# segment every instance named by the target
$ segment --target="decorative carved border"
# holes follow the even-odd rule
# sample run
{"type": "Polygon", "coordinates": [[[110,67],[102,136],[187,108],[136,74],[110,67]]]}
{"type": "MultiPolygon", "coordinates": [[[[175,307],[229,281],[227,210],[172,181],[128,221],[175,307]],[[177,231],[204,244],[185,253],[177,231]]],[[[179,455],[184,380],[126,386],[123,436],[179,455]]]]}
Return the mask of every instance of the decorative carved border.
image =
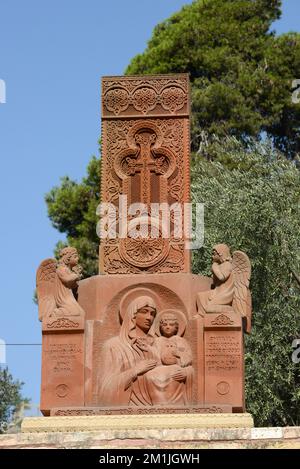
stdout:
{"type": "Polygon", "coordinates": [[[180,74],[176,75],[165,75],[137,77],[138,76],[126,77],[103,77],[102,82],[102,114],[103,118],[119,118],[125,116],[135,117],[160,116],[170,115],[183,116],[188,116],[190,107],[189,92],[189,79],[187,74],[180,74]]]}
{"type": "Polygon", "coordinates": [[[51,410],[51,416],[65,416],[88,415],[128,415],[171,414],[213,414],[228,413],[232,412],[232,406],[228,405],[222,405],[209,405],[185,407],[157,407],[159,408],[151,407],[143,407],[139,408],[125,407],[105,408],[101,407],[90,407],[66,408],[68,407],[55,408],[51,410]]]}

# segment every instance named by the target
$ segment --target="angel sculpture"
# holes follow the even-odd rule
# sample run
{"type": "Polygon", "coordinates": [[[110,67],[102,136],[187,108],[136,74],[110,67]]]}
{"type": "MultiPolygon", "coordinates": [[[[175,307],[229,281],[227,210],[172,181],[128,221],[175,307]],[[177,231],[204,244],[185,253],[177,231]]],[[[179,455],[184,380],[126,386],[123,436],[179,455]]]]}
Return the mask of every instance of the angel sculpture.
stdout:
{"type": "Polygon", "coordinates": [[[251,272],[251,266],[250,261],[247,255],[241,251],[235,251],[231,258],[230,249],[226,244],[219,244],[213,247],[212,258],[212,277],[213,281],[211,290],[197,293],[197,303],[198,313],[203,316],[206,313],[228,313],[233,312],[237,313],[244,319],[245,325],[245,331],[249,333],[251,329],[251,295],[249,287],[251,272]]]}
{"type": "Polygon", "coordinates": [[[52,258],[44,260],[40,265],[37,271],[36,281],[37,287],[37,293],[39,309],[39,320],[43,321],[44,318],[55,319],[84,315],[84,311],[75,299],[73,291],[77,289],[78,283],[82,276],[82,267],[78,264],[79,258],[76,248],[67,247],[60,250],[60,257],[58,262],[52,258]]]}

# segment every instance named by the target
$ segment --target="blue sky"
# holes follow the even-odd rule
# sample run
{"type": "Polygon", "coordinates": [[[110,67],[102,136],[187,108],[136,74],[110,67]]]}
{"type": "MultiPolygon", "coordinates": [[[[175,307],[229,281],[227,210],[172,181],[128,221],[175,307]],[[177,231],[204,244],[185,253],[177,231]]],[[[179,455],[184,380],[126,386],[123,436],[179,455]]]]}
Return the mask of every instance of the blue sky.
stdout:
{"type": "MultiPolygon", "coordinates": [[[[1,220],[0,241],[1,251],[0,284],[1,299],[0,314],[0,338],[9,343],[41,343],[40,323],[37,318],[37,308],[32,300],[35,283],[35,273],[40,261],[52,255],[54,244],[64,236],[52,228],[47,216],[43,195],[59,182],[60,177],[67,174],[72,178],[79,180],[84,176],[87,164],[92,154],[97,154],[97,143],[100,132],[100,78],[104,75],[121,75],[134,54],[143,51],[155,25],[191,1],[181,0],[111,0],[107,2],[96,0],[43,0],[0,0],[0,78],[6,82],[6,104],[0,104],[0,157],[1,167],[0,200],[1,220]]],[[[25,382],[23,393],[35,403],[39,401],[41,347],[37,346],[7,346],[7,363],[14,376],[25,382]]],[[[284,0],[283,5],[283,18],[273,26],[277,32],[300,31],[300,0],[284,0]]]]}

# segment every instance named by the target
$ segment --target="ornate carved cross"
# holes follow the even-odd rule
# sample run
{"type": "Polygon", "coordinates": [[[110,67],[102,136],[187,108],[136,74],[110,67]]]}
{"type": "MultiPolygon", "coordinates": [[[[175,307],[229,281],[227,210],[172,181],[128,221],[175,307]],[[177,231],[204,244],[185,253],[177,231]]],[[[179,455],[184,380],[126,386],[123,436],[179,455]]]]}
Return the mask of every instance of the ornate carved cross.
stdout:
{"type": "MultiPolygon", "coordinates": [[[[155,143],[157,142],[157,134],[151,129],[145,129],[134,134],[134,142],[136,149],[128,149],[124,152],[121,153],[118,166],[123,174],[118,173],[122,179],[128,182],[128,178],[140,173],[140,199],[138,202],[142,203],[148,206],[153,200],[151,192],[151,174],[155,174],[158,176],[165,176],[173,171],[173,162],[174,158],[170,151],[161,147],[155,147],[155,143]]],[[[159,186],[164,185],[157,181],[159,186]]]]}

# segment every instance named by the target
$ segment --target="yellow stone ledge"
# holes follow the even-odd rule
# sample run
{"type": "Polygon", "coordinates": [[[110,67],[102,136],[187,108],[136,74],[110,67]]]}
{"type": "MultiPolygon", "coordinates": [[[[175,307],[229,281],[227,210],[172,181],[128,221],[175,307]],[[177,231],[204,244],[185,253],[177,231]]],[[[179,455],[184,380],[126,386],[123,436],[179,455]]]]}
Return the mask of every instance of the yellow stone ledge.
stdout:
{"type": "Polygon", "coordinates": [[[72,449],[113,449],[117,448],[130,449],[238,449],[300,449],[300,427],[236,428],[221,428],[199,428],[149,429],[113,430],[106,429],[94,431],[42,432],[6,434],[0,435],[0,449],[33,449],[42,448],[55,449],[59,448],[72,449]]]}
{"type": "Polygon", "coordinates": [[[224,428],[252,428],[254,425],[252,417],[249,413],[237,414],[227,413],[229,414],[171,414],[127,415],[76,416],[35,417],[24,418],[21,429],[22,433],[51,432],[67,432],[80,431],[82,432],[104,430],[135,430],[168,429],[183,429],[224,428]]]}

